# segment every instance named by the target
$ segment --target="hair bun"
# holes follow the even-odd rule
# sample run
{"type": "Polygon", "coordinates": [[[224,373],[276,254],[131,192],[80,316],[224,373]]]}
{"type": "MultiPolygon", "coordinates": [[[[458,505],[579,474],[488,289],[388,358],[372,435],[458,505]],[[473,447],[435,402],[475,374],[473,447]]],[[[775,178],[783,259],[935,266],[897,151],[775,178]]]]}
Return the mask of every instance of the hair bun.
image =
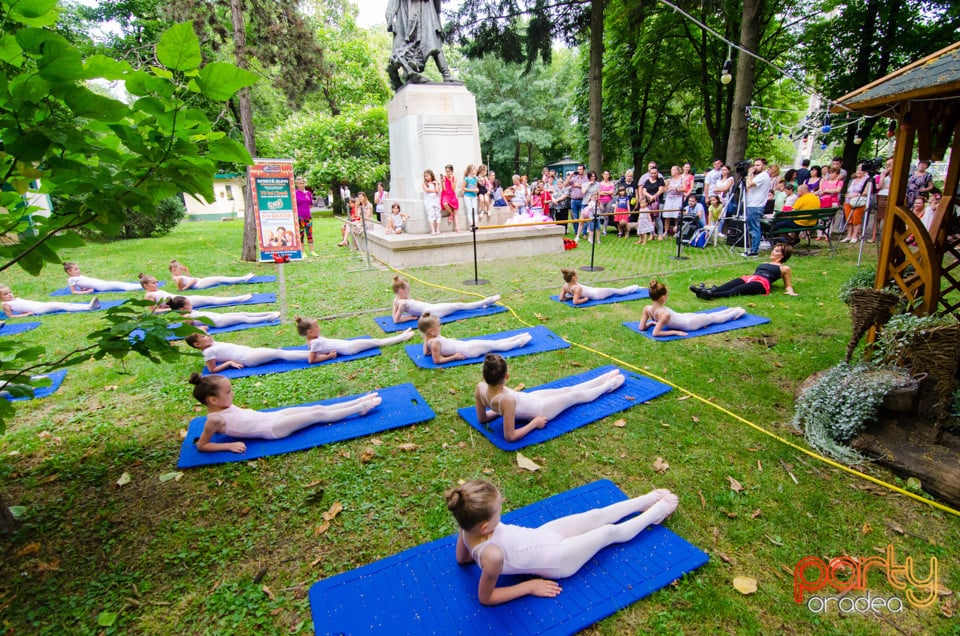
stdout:
{"type": "Polygon", "coordinates": [[[201,374],[196,372],[192,372],[188,380],[188,382],[194,385],[198,385],[202,378],[201,374]]]}

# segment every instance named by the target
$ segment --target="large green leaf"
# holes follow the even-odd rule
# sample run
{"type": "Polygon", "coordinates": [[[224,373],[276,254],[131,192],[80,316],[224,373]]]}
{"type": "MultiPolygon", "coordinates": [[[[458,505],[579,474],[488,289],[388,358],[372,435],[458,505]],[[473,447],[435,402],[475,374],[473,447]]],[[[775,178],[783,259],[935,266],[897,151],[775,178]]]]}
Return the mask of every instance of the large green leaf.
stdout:
{"type": "Polygon", "coordinates": [[[76,115],[104,121],[118,121],[125,117],[129,111],[128,107],[120,101],[99,95],[82,86],[77,86],[70,89],[65,96],[65,101],[68,106],[76,115]]]}
{"type": "Polygon", "coordinates": [[[111,81],[122,80],[131,69],[129,63],[113,59],[103,55],[92,55],[85,60],[84,67],[84,79],[101,78],[111,81]]]}
{"type": "Polygon", "coordinates": [[[207,151],[205,156],[211,160],[237,163],[248,165],[252,163],[251,157],[245,147],[234,139],[228,138],[224,138],[211,141],[207,144],[207,151]]]}
{"type": "Polygon", "coordinates": [[[50,140],[44,135],[38,132],[27,132],[27,133],[19,135],[7,141],[7,151],[13,155],[20,161],[29,162],[41,160],[50,145],[50,140]]]}
{"type": "Polygon", "coordinates": [[[19,67],[22,65],[23,59],[22,54],[23,52],[14,35],[8,33],[0,37],[0,61],[19,67]]]}
{"type": "Polygon", "coordinates": [[[188,21],[173,26],[164,33],[156,47],[157,59],[169,69],[183,71],[198,68],[202,62],[199,41],[193,30],[192,21],[188,21]]]}
{"type": "Polygon", "coordinates": [[[74,81],[80,78],[83,71],[82,59],[78,50],[64,40],[50,39],[41,46],[43,54],[39,64],[41,77],[54,82],[63,82],[74,81]]]}
{"type": "Polygon", "coordinates": [[[18,0],[10,5],[9,14],[11,18],[21,23],[31,26],[45,26],[53,24],[57,20],[58,14],[56,10],[57,0],[18,0]]]}
{"type": "Polygon", "coordinates": [[[216,101],[224,101],[230,98],[241,88],[255,84],[259,79],[256,74],[227,63],[215,62],[203,67],[197,80],[197,84],[204,95],[216,101]]]}

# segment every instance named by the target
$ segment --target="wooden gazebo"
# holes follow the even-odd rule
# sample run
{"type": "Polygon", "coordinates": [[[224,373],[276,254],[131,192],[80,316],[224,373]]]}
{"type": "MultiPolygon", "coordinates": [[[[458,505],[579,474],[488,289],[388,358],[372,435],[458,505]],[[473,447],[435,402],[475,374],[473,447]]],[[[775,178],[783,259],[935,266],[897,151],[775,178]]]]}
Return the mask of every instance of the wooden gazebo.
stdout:
{"type": "Polygon", "coordinates": [[[895,154],[885,223],[883,228],[875,288],[880,289],[892,280],[908,299],[916,302],[916,313],[923,315],[944,310],[960,317],[960,242],[947,236],[955,206],[959,203],[958,184],[960,177],[960,41],[835,100],[834,112],[852,112],[897,119],[895,154]],[[915,145],[921,159],[942,160],[948,147],[951,151],[941,200],[929,232],[920,221],[905,205],[906,186],[915,145]]]}

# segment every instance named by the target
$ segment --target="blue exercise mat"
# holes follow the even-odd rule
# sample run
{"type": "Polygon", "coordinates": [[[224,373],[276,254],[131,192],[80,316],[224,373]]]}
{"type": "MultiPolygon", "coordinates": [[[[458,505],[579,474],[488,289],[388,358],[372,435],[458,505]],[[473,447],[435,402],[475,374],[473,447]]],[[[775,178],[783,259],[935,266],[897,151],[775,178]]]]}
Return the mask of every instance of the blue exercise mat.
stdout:
{"type": "MultiPolygon", "coordinates": [[[[88,311],[99,311],[118,306],[127,301],[124,300],[101,300],[99,309],[93,309],[88,311]]],[[[30,317],[40,317],[52,315],[72,313],[88,313],[86,312],[68,312],[64,310],[56,310],[52,311],[49,311],[42,314],[35,314],[30,317]]],[[[79,302],[72,304],[81,305],[87,305],[88,303],[79,302]]]]}
{"type": "MultiPolygon", "coordinates": [[[[507,311],[506,307],[499,305],[493,305],[486,308],[471,310],[458,311],[448,315],[440,319],[441,324],[445,324],[453,322],[477,317],[497,314],[507,311]]],[[[399,323],[394,322],[391,315],[373,318],[382,330],[387,333],[402,331],[408,328],[416,328],[417,324],[417,320],[399,323]]]]}
{"type": "Polygon", "coordinates": [[[5,336],[9,336],[21,334],[35,329],[41,325],[41,322],[26,322],[12,323],[6,322],[0,329],[0,337],[5,336]]]}
{"type": "Polygon", "coordinates": [[[191,288],[181,291],[188,292],[200,292],[217,287],[224,286],[249,284],[266,283],[276,282],[277,277],[273,275],[266,275],[264,276],[255,276],[246,281],[230,282],[225,282],[217,283],[201,289],[191,288]]]}
{"type": "MultiPolygon", "coordinates": [[[[254,323],[244,323],[223,327],[215,327],[209,326],[208,335],[214,335],[262,327],[279,326],[283,323],[279,319],[278,320],[266,321],[254,323]]],[[[173,341],[182,339],[185,337],[174,334],[167,336],[167,340],[173,341]]],[[[182,325],[180,323],[175,323],[170,326],[173,330],[182,325]]]]}
{"type": "MultiPolygon", "coordinates": [[[[238,369],[230,368],[215,373],[232,379],[271,374],[311,368],[322,365],[349,361],[381,355],[381,349],[373,348],[351,355],[338,355],[334,358],[313,364],[307,362],[277,361],[266,364],[238,369]]],[[[308,349],[307,344],[293,347],[283,347],[282,349],[292,351],[304,351],[308,349]]],[[[211,375],[205,366],[201,375],[211,375]]]]}
{"type": "MultiPolygon", "coordinates": [[[[621,323],[633,331],[651,339],[659,341],[669,341],[690,338],[719,333],[769,323],[771,319],[747,313],[739,319],[709,326],[699,330],[688,332],[687,336],[670,335],[656,337],[652,335],[653,328],[651,324],[646,330],[640,330],[638,321],[621,323]]],[[[711,313],[727,309],[723,305],[695,313],[711,313]]]]}
{"type": "MultiPolygon", "coordinates": [[[[313,425],[296,432],[288,437],[276,440],[246,439],[241,440],[246,444],[246,452],[241,454],[226,451],[214,452],[199,452],[195,444],[202,432],[207,417],[199,417],[192,420],[182,446],[177,468],[185,468],[230,462],[246,461],[261,457],[277,455],[310,448],[428,421],[436,416],[411,382],[381,389],[377,391],[382,400],[381,404],[363,416],[357,415],[335,423],[313,425]]],[[[356,395],[310,403],[306,405],[321,404],[332,404],[352,400],[360,395],[356,395]]],[[[215,442],[238,441],[226,435],[216,434],[211,439],[215,442]]],[[[280,409],[267,409],[273,411],[280,409]]]]}
{"type": "Polygon", "coordinates": [[[610,304],[631,301],[640,300],[649,298],[649,290],[646,288],[641,288],[634,293],[625,295],[615,295],[602,300],[589,300],[583,304],[574,305],[572,299],[564,300],[560,300],[560,296],[550,296],[551,300],[577,308],[583,308],[606,304],[610,304]]]}
{"type": "Polygon", "coordinates": [[[189,293],[182,294],[191,300],[191,306],[195,309],[210,309],[240,305],[248,305],[270,303],[275,303],[277,298],[275,293],[254,293],[249,300],[225,304],[211,305],[195,304],[189,293]]]}
{"type": "MultiPolygon", "coordinates": [[[[486,437],[489,441],[502,450],[512,451],[553,439],[573,430],[662,395],[672,390],[669,386],[629,371],[621,370],[626,380],[616,391],[602,395],[592,402],[575,405],[548,422],[545,428],[532,431],[518,441],[509,442],[503,437],[502,416],[484,424],[479,423],[474,405],[458,409],[459,416],[486,437]]],[[[587,372],[567,377],[536,387],[525,389],[526,392],[542,389],[569,387],[591,379],[617,368],[613,365],[607,365],[587,372]]],[[[526,424],[527,420],[517,420],[517,427],[526,424]]]]}
{"type": "MultiPolygon", "coordinates": [[[[140,289],[131,291],[127,290],[113,289],[98,290],[90,294],[73,294],[70,290],[69,286],[55,290],[49,296],[72,296],[76,295],[81,296],[85,295],[90,296],[98,295],[104,293],[135,293],[141,291],[140,289]]],[[[158,286],[161,287],[165,285],[166,281],[158,281],[158,286]]],[[[131,283],[140,285],[138,281],[134,281],[131,283]]]]}
{"type": "MultiPolygon", "coordinates": [[[[480,569],[477,565],[459,566],[455,559],[456,534],[413,548],[371,564],[324,579],[311,586],[309,596],[315,633],[320,634],[408,634],[515,635],[556,636],[576,633],[664,587],[708,562],[710,556],[668,529],[659,525],[647,528],[629,542],[611,545],[599,552],[573,576],[560,580],[563,591],[557,598],[523,597],[494,607],[481,606],[477,596],[480,569]]],[[[600,480],[548,498],[503,515],[504,522],[533,528],[559,517],[609,505],[628,498],[611,480],[600,480]]],[[[530,577],[501,575],[499,585],[512,585],[530,577]]]]}
{"type": "Polygon", "coordinates": [[[33,397],[17,397],[3,396],[10,401],[24,401],[34,399],[39,399],[48,397],[58,390],[64,380],[67,373],[67,369],[61,369],[56,371],[46,374],[51,383],[47,386],[35,388],[33,397]]]}
{"type": "MultiPolygon", "coordinates": [[[[524,347],[498,353],[506,358],[569,348],[571,345],[549,329],[543,326],[537,326],[531,328],[521,329],[479,336],[464,340],[496,340],[510,337],[524,333],[528,333],[533,336],[532,340],[524,347]]],[[[438,364],[434,363],[432,356],[424,354],[423,342],[407,345],[405,349],[406,353],[419,368],[434,369],[483,363],[484,356],[438,364]]]]}

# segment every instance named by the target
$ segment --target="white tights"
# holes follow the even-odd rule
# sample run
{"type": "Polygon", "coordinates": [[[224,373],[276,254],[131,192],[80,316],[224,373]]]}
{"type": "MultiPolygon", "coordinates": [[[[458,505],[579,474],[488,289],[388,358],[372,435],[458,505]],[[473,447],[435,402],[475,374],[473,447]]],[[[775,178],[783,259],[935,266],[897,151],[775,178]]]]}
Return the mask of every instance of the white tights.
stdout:
{"type": "Polygon", "coordinates": [[[639,289],[639,285],[633,285],[621,288],[606,288],[590,287],[581,285],[581,291],[583,295],[592,300],[602,300],[617,295],[628,295],[634,293],[639,289]]]}
{"type": "Polygon", "coordinates": [[[607,373],[590,380],[571,387],[545,389],[529,392],[528,395],[539,399],[540,403],[537,415],[545,417],[549,420],[554,418],[566,409],[581,403],[591,402],[603,394],[614,390],[624,383],[625,379],[619,369],[615,369],[607,373]]]}
{"type": "Polygon", "coordinates": [[[327,423],[336,422],[351,415],[366,412],[380,404],[381,398],[374,393],[345,402],[329,405],[320,405],[291,407],[275,413],[279,416],[272,426],[272,431],[276,439],[284,438],[301,429],[316,423],[327,423]]]}
{"type": "Polygon", "coordinates": [[[240,324],[253,324],[268,321],[276,320],[280,318],[280,312],[233,312],[231,313],[204,313],[193,317],[204,317],[209,318],[215,327],[225,327],[240,324]]]}
{"type": "Polygon", "coordinates": [[[304,362],[308,361],[309,351],[303,350],[288,350],[272,348],[258,347],[260,348],[252,348],[245,352],[242,360],[237,360],[245,366],[257,366],[278,360],[298,362],[304,362]]]}
{"type": "Polygon", "coordinates": [[[482,300],[471,303],[447,303],[429,304],[420,315],[427,312],[434,316],[441,318],[458,311],[474,310],[487,307],[493,305],[499,300],[500,296],[496,295],[482,300]]]}
{"type": "Polygon", "coordinates": [[[540,526],[564,537],[560,545],[560,563],[556,569],[537,571],[538,575],[548,578],[563,578],[573,575],[598,552],[611,544],[629,541],[650,525],[659,524],[676,509],[678,501],[676,496],[666,490],[656,490],[642,496],[585,512],[560,518],[540,526]],[[626,516],[638,512],[643,513],[621,523],[615,523],[626,516]]]}
{"type": "Polygon", "coordinates": [[[190,288],[195,289],[205,289],[220,284],[233,284],[246,282],[253,277],[253,274],[249,274],[240,277],[212,276],[197,278],[195,284],[190,288]]]}
{"type": "Polygon", "coordinates": [[[244,302],[252,298],[252,294],[245,294],[238,296],[227,296],[229,297],[217,296],[187,295],[192,307],[205,306],[216,306],[227,305],[244,302]]]}
{"type": "Polygon", "coordinates": [[[738,319],[746,313],[744,309],[740,307],[732,307],[723,310],[707,313],[675,313],[667,325],[668,328],[686,331],[695,331],[715,324],[719,324],[738,319]]]}
{"type": "Polygon", "coordinates": [[[394,336],[376,339],[377,338],[364,338],[351,340],[333,339],[324,339],[324,348],[317,353],[328,353],[335,350],[338,355],[351,355],[382,346],[387,346],[408,340],[412,337],[412,332],[408,330],[400,334],[394,336]]]}
{"type": "Polygon", "coordinates": [[[496,340],[470,340],[466,341],[450,339],[444,341],[441,351],[444,355],[463,354],[467,359],[479,357],[491,352],[507,351],[525,346],[533,338],[529,333],[523,333],[507,338],[496,340]]]}

